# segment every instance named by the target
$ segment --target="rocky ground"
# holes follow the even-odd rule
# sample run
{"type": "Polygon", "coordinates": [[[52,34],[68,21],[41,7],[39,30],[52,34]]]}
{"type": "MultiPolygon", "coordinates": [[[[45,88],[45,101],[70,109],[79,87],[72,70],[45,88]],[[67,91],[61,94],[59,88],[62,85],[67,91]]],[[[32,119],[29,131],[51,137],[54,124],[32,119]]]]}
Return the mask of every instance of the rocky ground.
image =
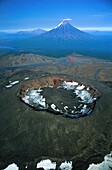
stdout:
{"type": "MultiPolygon", "coordinates": [[[[78,170],[86,170],[91,162],[98,163],[102,161],[104,156],[109,153],[112,149],[112,103],[111,105],[112,97],[112,62],[108,61],[96,59],[73,54],[64,58],[57,59],[47,58],[38,55],[38,57],[34,55],[32,58],[34,58],[32,63],[21,63],[17,64],[18,56],[15,61],[14,56],[3,58],[0,61],[1,66],[0,79],[0,127],[0,169],[4,169],[10,164],[14,162],[19,166],[20,170],[24,170],[27,164],[29,170],[35,170],[36,165],[40,160],[49,158],[51,161],[56,161],[58,166],[60,165],[62,161],[67,160],[73,162],[73,169],[78,170]],[[32,108],[20,101],[20,99],[16,96],[23,82],[48,76],[59,76],[68,77],[84,83],[93,86],[100,92],[101,96],[94,110],[91,115],[82,118],[76,119],[65,118],[60,115],[56,115],[49,112],[43,111],[36,111],[32,108]],[[18,83],[9,88],[4,87],[15,81],[19,81],[18,83]]],[[[29,54],[24,54],[26,58],[29,58],[29,54]]]]}

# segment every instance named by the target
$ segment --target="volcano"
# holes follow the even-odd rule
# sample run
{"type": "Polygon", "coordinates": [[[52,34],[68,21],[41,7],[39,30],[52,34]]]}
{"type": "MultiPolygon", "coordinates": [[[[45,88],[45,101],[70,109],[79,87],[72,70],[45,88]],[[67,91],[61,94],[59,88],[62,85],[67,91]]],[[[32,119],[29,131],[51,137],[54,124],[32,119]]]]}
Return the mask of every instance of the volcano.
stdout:
{"type": "Polygon", "coordinates": [[[78,40],[88,39],[92,37],[91,35],[80,30],[71,25],[68,21],[69,20],[65,20],[63,21],[57,26],[53,29],[41,35],[41,37],[48,38],[52,38],[59,39],[57,38],[66,39],[80,39],[78,40]]]}

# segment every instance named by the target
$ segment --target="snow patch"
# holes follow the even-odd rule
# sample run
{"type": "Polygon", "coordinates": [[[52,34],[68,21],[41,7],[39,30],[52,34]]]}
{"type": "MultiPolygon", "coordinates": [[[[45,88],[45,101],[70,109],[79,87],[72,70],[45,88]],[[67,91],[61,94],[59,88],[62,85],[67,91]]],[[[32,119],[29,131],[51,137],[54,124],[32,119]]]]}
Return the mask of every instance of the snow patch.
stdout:
{"type": "Polygon", "coordinates": [[[108,154],[104,157],[104,161],[102,163],[96,164],[92,163],[91,165],[88,166],[90,167],[86,170],[111,170],[112,168],[112,154],[108,154]]]}
{"type": "Polygon", "coordinates": [[[48,86],[51,88],[53,88],[53,86],[48,86]]]}
{"type": "Polygon", "coordinates": [[[54,109],[56,109],[56,106],[53,104],[51,104],[51,108],[54,109]]]}
{"type": "Polygon", "coordinates": [[[25,103],[30,104],[29,101],[29,96],[26,96],[21,99],[25,102],[25,103]]]}
{"type": "Polygon", "coordinates": [[[9,88],[13,86],[10,84],[5,86],[7,88],[9,88]]]}
{"type": "Polygon", "coordinates": [[[62,85],[64,89],[70,90],[74,90],[75,88],[78,84],[78,82],[73,82],[75,81],[71,82],[68,82],[64,81],[62,85]]]}
{"type": "Polygon", "coordinates": [[[112,168],[112,152],[111,154],[107,154],[104,158],[105,163],[108,167],[112,168]]]}
{"type": "Polygon", "coordinates": [[[72,170],[72,161],[68,162],[66,161],[62,163],[61,162],[60,169],[63,170],[72,170]]]}
{"type": "Polygon", "coordinates": [[[51,108],[55,111],[58,112],[61,111],[57,108],[56,110],[56,105],[55,104],[51,104],[51,108]]]}
{"type": "Polygon", "coordinates": [[[9,81],[10,84],[9,84],[4,87],[8,88],[12,87],[14,85],[19,83],[19,81],[18,80],[13,82],[9,81]]]}
{"type": "Polygon", "coordinates": [[[28,80],[29,78],[30,77],[25,77],[24,80],[28,80]]]}
{"type": "Polygon", "coordinates": [[[51,160],[47,159],[48,160],[44,160],[40,161],[37,165],[37,168],[44,168],[45,170],[56,169],[56,162],[51,162],[51,160]]]}
{"type": "Polygon", "coordinates": [[[81,108],[81,113],[83,113],[83,115],[86,111],[87,109],[88,111],[87,106],[88,105],[84,105],[82,109],[81,108]]]}
{"type": "Polygon", "coordinates": [[[87,90],[90,90],[89,86],[88,88],[87,86],[87,90]]]}
{"type": "Polygon", "coordinates": [[[86,87],[83,85],[79,86],[75,89],[80,90],[82,90],[86,87]]]}
{"type": "Polygon", "coordinates": [[[38,93],[39,91],[39,93],[43,91],[40,87],[37,91],[38,93]]]}
{"type": "Polygon", "coordinates": [[[64,106],[64,110],[66,110],[67,112],[68,106],[64,106]]]}
{"type": "Polygon", "coordinates": [[[84,90],[80,91],[82,90],[77,90],[77,89],[73,92],[78,96],[76,97],[80,97],[82,101],[82,102],[91,103],[93,102],[93,99],[88,91],[84,90]]]}
{"type": "Polygon", "coordinates": [[[6,169],[3,170],[19,170],[19,169],[15,163],[10,164],[6,169]]]}
{"type": "Polygon", "coordinates": [[[47,106],[45,99],[41,94],[42,90],[40,89],[36,89],[38,90],[29,90],[26,95],[26,96],[21,99],[26,103],[30,105],[38,108],[39,109],[47,109],[48,108],[48,104],[47,106]]]}

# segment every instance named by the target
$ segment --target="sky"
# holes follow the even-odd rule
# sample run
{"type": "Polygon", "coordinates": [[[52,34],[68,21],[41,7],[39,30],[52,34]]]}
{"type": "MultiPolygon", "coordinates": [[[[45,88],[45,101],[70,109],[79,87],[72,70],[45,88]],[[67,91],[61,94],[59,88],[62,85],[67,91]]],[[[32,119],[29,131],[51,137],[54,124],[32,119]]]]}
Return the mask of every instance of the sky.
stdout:
{"type": "Polygon", "coordinates": [[[72,25],[78,28],[88,30],[111,30],[112,32],[112,0],[0,0],[0,31],[4,31],[25,30],[37,29],[39,28],[48,30],[53,28],[57,26],[64,18],[69,18],[73,19],[70,22],[72,25]]]}

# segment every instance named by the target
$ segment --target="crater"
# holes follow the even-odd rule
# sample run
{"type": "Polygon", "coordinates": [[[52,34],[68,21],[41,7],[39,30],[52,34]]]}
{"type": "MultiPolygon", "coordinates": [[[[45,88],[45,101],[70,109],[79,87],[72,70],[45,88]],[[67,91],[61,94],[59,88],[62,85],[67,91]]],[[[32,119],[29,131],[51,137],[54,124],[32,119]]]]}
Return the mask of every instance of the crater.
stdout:
{"type": "Polygon", "coordinates": [[[18,95],[22,101],[30,106],[36,110],[45,110],[56,114],[60,114],[66,117],[74,118],[78,118],[86,116],[91,114],[91,113],[94,109],[97,101],[100,97],[100,95],[99,91],[92,86],[67,78],[59,77],[43,77],[43,78],[35,80],[24,82],[21,87],[18,93],[18,95]]]}

